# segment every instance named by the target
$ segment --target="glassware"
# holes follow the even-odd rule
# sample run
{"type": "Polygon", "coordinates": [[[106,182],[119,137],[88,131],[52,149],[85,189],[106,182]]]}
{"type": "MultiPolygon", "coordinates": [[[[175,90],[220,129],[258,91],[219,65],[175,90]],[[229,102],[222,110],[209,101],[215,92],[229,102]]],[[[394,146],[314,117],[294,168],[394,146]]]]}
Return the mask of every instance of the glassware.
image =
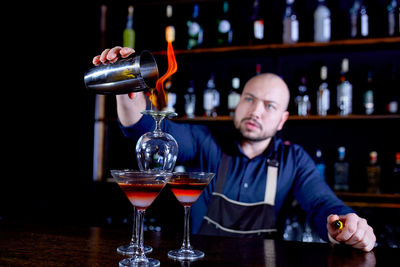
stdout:
{"type": "Polygon", "coordinates": [[[157,124],[154,131],[143,134],[139,139],[136,145],[136,154],[139,167],[140,170],[156,170],[173,171],[176,161],[178,153],[178,145],[175,139],[169,134],[162,131],[160,127],[161,126],[161,122],[165,117],[176,116],[177,113],[169,111],[145,110],[140,112],[145,115],[151,115],[157,124]]]}
{"type": "Polygon", "coordinates": [[[140,171],[128,170],[113,170],[110,172],[120,187],[132,204],[137,209],[138,231],[138,250],[131,258],[124,259],[119,262],[119,266],[159,266],[160,262],[155,259],[147,258],[145,255],[143,241],[143,228],[145,211],[152,203],[166,184],[172,175],[171,173],[157,170],[140,171]]]}
{"type": "Polygon", "coordinates": [[[190,211],[191,205],[195,202],[212,179],[215,175],[214,173],[196,172],[175,172],[172,176],[168,183],[171,190],[177,199],[184,207],[184,234],[183,241],[182,245],[180,249],[172,250],[168,252],[168,257],[178,260],[193,260],[198,259],[204,257],[204,252],[198,250],[194,250],[190,244],[190,230],[189,223],[190,211]]]}

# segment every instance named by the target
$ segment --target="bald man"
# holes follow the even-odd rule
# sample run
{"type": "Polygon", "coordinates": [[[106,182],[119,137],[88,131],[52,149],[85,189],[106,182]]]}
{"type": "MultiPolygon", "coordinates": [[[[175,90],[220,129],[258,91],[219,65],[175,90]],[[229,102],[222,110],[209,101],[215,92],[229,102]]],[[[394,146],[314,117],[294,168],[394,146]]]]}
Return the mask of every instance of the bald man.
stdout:
{"type": "MultiPolygon", "coordinates": [[[[376,239],[372,229],[363,218],[358,216],[340,200],[335,195],[319,174],[312,159],[299,145],[286,143],[275,135],[281,130],[289,115],[287,110],[290,96],[286,83],[276,74],[266,73],[251,78],[245,85],[234,115],[234,126],[217,136],[205,126],[175,123],[165,119],[161,129],[171,134],[177,140],[179,148],[178,162],[192,170],[217,173],[215,177],[192,207],[192,232],[211,235],[247,237],[274,235],[278,230],[277,222],[282,221],[286,205],[295,199],[306,213],[314,228],[323,239],[334,243],[341,242],[368,252],[374,247],[376,239]],[[339,219],[344,223],[344,228],[339,230],[332,226],[332,222],[339,219]]],[[[148,116],[141,116],[140,111],[146,108],[146,100],[143,92],[132,95],[117,95],[117,109],[121,128],[125,136],[137,140],[144,133],[154,129],[154,120],[148,116]]],[[[105,51],[93,59],[94,65],[114,63],[120,57],[126,57],[133,53],[133,49],[117,47],[105,51]]]]}

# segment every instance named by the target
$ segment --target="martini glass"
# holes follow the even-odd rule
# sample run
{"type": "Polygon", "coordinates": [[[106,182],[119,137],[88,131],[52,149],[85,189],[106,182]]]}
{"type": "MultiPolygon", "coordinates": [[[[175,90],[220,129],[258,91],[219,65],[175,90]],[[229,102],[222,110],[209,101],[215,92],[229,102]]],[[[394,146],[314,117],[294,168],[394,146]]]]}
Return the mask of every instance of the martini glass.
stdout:
{"type": "Polygon", "coordinates": [[[189,223],[190,213],[190,209],[192,205],[198,198],[214,176],[214,173],[196,172],[175,172],[169,181],[168,184],[176,198],[184,207],[184,231],[183,242],[180,249],[172,250],[168,252],[168,257],[178,260],[195,260],[204,257],[204,252],[193,249],[190,243],[190,228],[189,223]]]}
{"type": "Polygon", "coordinates": [[[156,124],[154,131],[143,134],[139,139],[136,145],[136,154],[139,167],[140,170],[157,170],[172,171],[175,165],[178,153],[178,146],[176,141],[170,134],[166,133],[161,130],[161,122],[165,117],[176,116],[177,113],[169,111],[145,110],[140,112],[145,115],[151,115],[154,120],[155,120],[156,124]]]}
{"type": "Polygon", "coordinates": [[[145,211],[152,203],[166,184],[172,175],[171,173],[157,170],[142,171],[126,170],[113,170],[110,172],[120,187],[132,204],[137,209],[138,231],[138,246],[137,251],[132,258],[123,259],[119,262],[119,266],[159,266],[160,262],[156,259],[146,258],[143,243],[143,227],[145,211]]]}

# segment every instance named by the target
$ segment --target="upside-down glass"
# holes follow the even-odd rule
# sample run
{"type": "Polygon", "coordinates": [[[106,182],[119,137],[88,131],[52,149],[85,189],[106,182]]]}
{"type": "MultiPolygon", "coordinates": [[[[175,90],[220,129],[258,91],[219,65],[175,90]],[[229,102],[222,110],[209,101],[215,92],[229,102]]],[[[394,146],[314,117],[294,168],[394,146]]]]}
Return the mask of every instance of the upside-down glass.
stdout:
{"type": "Polygon", "coordinates": [[[161,130],[161,121],[166,117],[178,115],[175,112],[151,110],[145,110],[140,113],[147,115],[151,115],[157,124],[154,131],[143,134],[139,139],[136,145],[136,154],[139,167],[140,170],[156,170],[173,171],[176,161],[178,153],[178,146],[176,141],[170,134],[166,133],[161,130]]]}
{"type": "Polygon", "coordinates": [[[145,211],[152,203],[166,184],[172,175],[171,173],[157,170],[142,171],[126,170],[113,170],[110,172],[120,187],[132,204],[137,209],[138,217],[137,215],[138,225],[138,249],[132,258],[124,259],[119,262],[119,266],[159,266],[160,262],[156,259],[146,258],[143,243],[143,227],[145,211]]]}
{"type": "Polygon", "coordinates": [[[183,242],[180,249],[172,250],[168,252],[168,257],[179,260],[195,260],[204,257],[204,252],[193,249],[190,243],[190,227],[189,223],[190,215],[190,209],[193,203],[197,201],[198,198],[214,176],[214,173],[196,172],[174,172],[168,183],[168,186],[178,200],[184,207],[184,231],[183,242]]]}

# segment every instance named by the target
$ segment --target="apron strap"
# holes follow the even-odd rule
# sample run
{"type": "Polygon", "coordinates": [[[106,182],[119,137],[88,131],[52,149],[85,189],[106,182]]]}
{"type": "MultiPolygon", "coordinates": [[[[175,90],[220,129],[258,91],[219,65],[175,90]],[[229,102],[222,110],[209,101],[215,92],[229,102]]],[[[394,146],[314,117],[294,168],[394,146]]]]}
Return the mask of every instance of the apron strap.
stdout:
{"type": "Polygon", "coordinates": [[[222,156],[221,163],[218,169],[216,185],[214,192],[223,193],[223,191],[225,183],[231,156],[230,158],[226,153],[222,152],[222,156]]]}
{"type": "Polygon", "coordinates": [[[277,160],[273,159],[268,161],[267,178],[265,190],[265,194],[264,203],[274,206],[277,186],[278,170],[278,166],[279,164],[277,160]]]}

